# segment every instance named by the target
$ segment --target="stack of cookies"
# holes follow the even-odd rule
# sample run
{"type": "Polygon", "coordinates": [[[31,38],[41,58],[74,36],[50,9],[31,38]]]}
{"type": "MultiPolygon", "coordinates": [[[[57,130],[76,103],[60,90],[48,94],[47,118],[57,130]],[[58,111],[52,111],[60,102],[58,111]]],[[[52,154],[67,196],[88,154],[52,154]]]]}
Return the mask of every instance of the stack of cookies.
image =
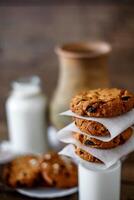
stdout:
{"type": "MultiPolygon", "coordinates": [[[[133,109],[134,105],[134,94],[133,94],[126,90],[122,89],[113,88],[111,89],[99,89],[86,91],[79,94],[74,97],[71,102],[70,108],[72,112],[80,116],[92,117],[101,118],[110,118],[118,116],[128,112],[129,111],[133,109]]],[[[89,147],[101,149],[109,149],[114,148],[125,143],[131,136],[133,131],[131,127],[129,127],[113,139],[111,141],[105,142],[101,140],[94,138],[88,136],[109,136],[110,134],[109,130],[102,124],[96,121],[91,120],[87,120],[76,117],[73,117],[74,121],[79,130],[83,132],[83,134],[75,132],[73,133],[73,137],[81,143],[89,147]]],[[[75,146],[75,153],[81,158],[90,162],[101,162],[100,160],[79,147],[75,146]]]]}

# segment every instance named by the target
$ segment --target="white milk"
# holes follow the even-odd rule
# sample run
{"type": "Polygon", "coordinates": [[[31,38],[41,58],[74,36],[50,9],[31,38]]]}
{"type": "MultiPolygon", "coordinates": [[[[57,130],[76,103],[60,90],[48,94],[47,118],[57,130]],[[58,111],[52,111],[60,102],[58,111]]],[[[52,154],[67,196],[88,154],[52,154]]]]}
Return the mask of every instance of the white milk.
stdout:
{"type": "Polygon", "coordinates": [[[79,165],[79,200],[120,200],[120,190],[121,172],[121,165],[119,160],[116,164],[109,168],[104,170],[93,171],[86,168],[80,164],[79,165]]]}
{"type": "Polygon", "coordinates": [[[13,89],[6,103],[7,118],[9,135],[10,140],[13,152],[14,151],[20,153],[42,153],[48,150],[47,140],[46,125],[45,117],[46,103],[46,99],[44,95],[42,94],[40,86],[40,79],[35,76],[27,78],[23,79],[21,79],[13,83],[13,89]]]}

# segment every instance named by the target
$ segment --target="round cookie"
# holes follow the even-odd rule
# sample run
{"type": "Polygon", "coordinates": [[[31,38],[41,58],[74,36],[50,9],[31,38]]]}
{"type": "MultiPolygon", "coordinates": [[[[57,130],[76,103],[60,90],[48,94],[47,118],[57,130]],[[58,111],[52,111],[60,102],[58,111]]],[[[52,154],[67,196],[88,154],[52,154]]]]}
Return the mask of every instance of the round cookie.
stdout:
{"type": "Polygon", "coordinates": [[[75,133],[74,132],[73,137],[78,140],[83,144],[90,147],[104,149],[108,149],[116,147],[119,145],[123,144],[124,143],[131,137],[132,133],[132,128],[129,128],[123,132],[119,135],[110,141],[108,142],[104,142],[95,138],[90,138],[87,136],[79,133],[75,133]]]}
{"type": "Polygon", "coordinates": [[[120,115],[129,111],[134,107],[134,94],[124,89],[119,89],[115,88],[107,89],[99,89],[86,91],[79,94],[75,96],[72,100],[70,105],[70,109],[75,113],[81,116],[100,117],[114,117],[120,115]]]}
{"type": "Polygon", "coordinates": [[[74,118],[75,124],[81,131],[86,133],[89,134],[97,136],[105,136],[110,135],[110,133],[106,127],[102,124],[98,122],[89,120],[86,120],[78,118],[74,118]]]}
{"type": "Polygon", "coordinates": [[[81,158],[87,161],[97,163],[102,163],[102,161],[101,161],[95,157],[84,150],[76,146],[75,149],[75,153],[81,158]]]}
{"type": "Polygon", "coordinates": [[[8,185],[15,188],[18,187],[31,187],[36,185],[40,180],[40,164],[39,159],[37,156],[29,155],[25,155],[27,156],[22,156],[18,157],[6,165],[5,166],[3,170],[3,176],[4,180],[6,183],[8,185]]]}
{"type": "Polygon", "coordinates": [[[76,166],[72,161],[65,157],[61,156],[56,153],[49,153],[45,155],[44,156],[44,157],[41,164],[41,172],[44,179],[47,183],[49,186],[61,188],[68,188],[72,187],[77,186],[77,168],[76,166]]]}

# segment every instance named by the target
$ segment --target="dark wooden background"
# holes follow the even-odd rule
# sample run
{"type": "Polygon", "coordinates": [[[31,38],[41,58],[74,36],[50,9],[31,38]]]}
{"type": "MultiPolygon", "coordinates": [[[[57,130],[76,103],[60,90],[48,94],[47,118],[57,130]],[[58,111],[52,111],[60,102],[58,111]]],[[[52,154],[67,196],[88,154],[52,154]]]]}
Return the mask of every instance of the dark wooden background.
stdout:
{"type": "Polygon", "coordinates": [[[36,74],[42,78],[44,92],[50,97],[51,97],[56,86],[58,75],[58,61],[53,48],[58,44],[66,42],[84,40],[104,40],[109,42],[112,44],[113,50],[110,61],[109,68],[109,76],[112,86],[123,87],[133,90],[134,66],[134,4],[128,1],[118,1],[119,3],[115,1],[95,1],[69,1],[26,1],[4,1],[0,0],[0,5],[0,120],[5,120],[5,110],[4,105],[10,89],[10,83],[16,78],[27,75],[36,74]]]}

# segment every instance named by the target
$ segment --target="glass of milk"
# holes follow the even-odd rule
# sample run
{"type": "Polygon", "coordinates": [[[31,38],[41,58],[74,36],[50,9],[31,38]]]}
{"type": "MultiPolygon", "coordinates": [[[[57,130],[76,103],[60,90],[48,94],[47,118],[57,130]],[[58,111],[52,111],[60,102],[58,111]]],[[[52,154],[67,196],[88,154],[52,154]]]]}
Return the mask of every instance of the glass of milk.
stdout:
{"type": "Polygon", "coordinates": [[[46,107],[46,97],[43,95],[40,84],[40,78],[37,76],[33,76],[31,77],[23,78],[13,82],[12,86],[12,90],[10,95],[8,99],[7,98],[6,106],[7,120],[9,136],[10,141],[12,150],[18,153],[43,153],[48,150],[47,134],[46,129],[46,121],[45,117],[46,107]]]}

